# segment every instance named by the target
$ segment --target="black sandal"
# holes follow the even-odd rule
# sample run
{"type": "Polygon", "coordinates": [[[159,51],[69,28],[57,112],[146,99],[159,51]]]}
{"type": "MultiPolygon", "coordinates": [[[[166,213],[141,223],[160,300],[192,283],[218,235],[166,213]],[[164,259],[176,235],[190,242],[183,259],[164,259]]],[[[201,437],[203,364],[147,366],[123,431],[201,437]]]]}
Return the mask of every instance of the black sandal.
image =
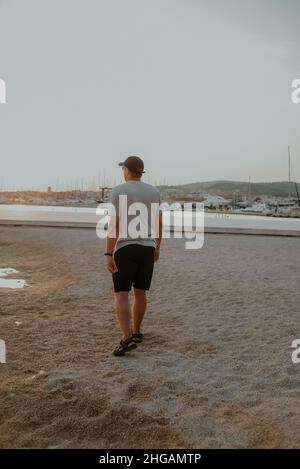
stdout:
{"type": "Polygon", "coordinates": [[[133,342],[137,343],[141,343],[142,342],[144,338],[144,334],[140,333],[135,333],[137,334],[133,334],[132,337],[133,342]]]}
{"type": "Polygon", "coordinates": [[[135,342],[134,342],[131,337],[130,339],[125,340],[127,341],[121,340],[121,341],[119,346],[117,346],[113,353],[114,356],[123,356],[128,352],[136,348],[137,348],[137,346],[135,342]]]}

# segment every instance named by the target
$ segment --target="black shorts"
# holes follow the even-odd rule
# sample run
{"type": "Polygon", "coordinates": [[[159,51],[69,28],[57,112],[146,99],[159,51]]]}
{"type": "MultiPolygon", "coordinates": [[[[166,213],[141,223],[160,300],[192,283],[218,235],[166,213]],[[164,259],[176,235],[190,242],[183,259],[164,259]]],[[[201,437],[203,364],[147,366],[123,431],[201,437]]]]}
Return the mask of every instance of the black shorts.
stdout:
{"type": "Polygon", "coordinates": [[[114,257],[118,270],[119,271],[112,274],[115,292],[126,291],[130,291],[132,286],[139,289],[145,290],[149,290],[151,283],[154,264],[154,256],[155,248],[150,246],[144,246],[137,244],[131,244],[120,248],[115,252],[114,257]]]}

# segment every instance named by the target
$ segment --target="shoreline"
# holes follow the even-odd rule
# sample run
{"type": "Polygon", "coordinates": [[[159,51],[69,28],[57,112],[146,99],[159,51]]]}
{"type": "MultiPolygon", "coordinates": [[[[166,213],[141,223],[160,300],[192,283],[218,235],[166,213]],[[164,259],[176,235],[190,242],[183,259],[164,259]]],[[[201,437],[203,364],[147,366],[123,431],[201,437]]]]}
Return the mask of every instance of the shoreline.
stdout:
{"type": "MultiPolygon", "coordinates": [[[[20,226],[53,227],[80,228],[90,228],[94,229],[104,216],[105,208],[100,206],[97,209],[84,207],[42,206],[30,206],[26,205],[4,206],[0,204],[0,226],[20,226]]],[[[213,233],[236,234],[274,236],[300,237],[300,218],[284,217],[273,217],[261,215],[228,213],[229,212],[210,212],[204,211],[204,233],[213,233]]],[[[182,212],[164,211],[164,224],[171,233],[174,232],[182,231],[182,212]]],[[[191,230],[187,225],[185,232],[189,233],[195,230],[195,222],[196,212],[191,212],[192,216],[189,222],[191,230]]],[[[197,232],[203,232],[203,223],[200,222],[197,232]]]]}
{"type": "MultiPolygon", "coordinates": [[[[249,235],[268,236],[295,237],[300,237],[300,226],[298,230],[286,230],[274,229],[274,230],[243,228],[232,228],[204,227],[204,233],[217,234],[249,235]]],[[[0,220],[0,226],[7,227],[32,227],[43,228],[41,227],[50,228],[65,228],[74,229],[78,228],[83,229],[95,229],[95,224],[90,222],[71,222],[49,221],[43,221],[17,220],[0,220]]],[[[173,233],[183,231],[179,229],[175,229],[171,227],[170,232],[173,233]]],[[[193,230],[186,230],[185,233],[191,233],[193,230]]]]}

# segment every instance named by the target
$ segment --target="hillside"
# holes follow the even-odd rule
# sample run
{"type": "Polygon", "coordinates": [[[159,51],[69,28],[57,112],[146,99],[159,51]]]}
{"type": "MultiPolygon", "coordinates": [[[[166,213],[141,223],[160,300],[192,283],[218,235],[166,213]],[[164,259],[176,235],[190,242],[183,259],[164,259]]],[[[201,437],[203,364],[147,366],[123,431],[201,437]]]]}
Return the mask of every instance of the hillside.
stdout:
{"type": "MultiPolygon", "coordinates": [[[[238,192],[241,194],[248,194],[249,190],[249,183],[241,181],[231,181],[222,180],[218,181],[198,182],[183,185],[165,186],[159,186],[160,189],[172,188],[185,191],[186,192],[214,193],[219,192],[230,194],[234,192],[238,192]]],[[[288,189],[289,183],[286,181],[280,181],[278,182],[265,182],[251,183],[250,186],[252,196],[260,196],[264,195],[269,196],[284,197],[288,197],[288,189]]],[[[291,182],[290,185],[290,193],[292,197],[297,197],[295,183],[291,182]]],[[[297,183],[298,192],[300,195],[300,183],[297,183]]]]}

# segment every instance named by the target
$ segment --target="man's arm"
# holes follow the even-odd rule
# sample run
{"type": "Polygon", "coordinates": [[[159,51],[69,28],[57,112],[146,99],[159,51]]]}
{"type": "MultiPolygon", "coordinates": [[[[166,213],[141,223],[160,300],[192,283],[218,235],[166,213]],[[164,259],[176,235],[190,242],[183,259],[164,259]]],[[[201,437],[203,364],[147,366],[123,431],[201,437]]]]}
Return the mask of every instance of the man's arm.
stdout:
{"type": "Polygon", "coordinates": [[[160,256],[160,248],[162,239],[163,227],[163,215],[161,210],[159,210],[158,217],[158,236],[159,237],[155,238],[156,242],[155,257],[154,256],[155,261],[158,261],[160,256]]]}
{"type": "Polygon", "coordinates": [[[112,273],[117,272],[117,267],[114,259],[113,256],[114,249],[119,235],[119,217],[117,216],[111,216],[108,225],[106,241],[106,253],[110,254],[112,255],[106,255],[106,267],[108,271],[112,273]]]}

